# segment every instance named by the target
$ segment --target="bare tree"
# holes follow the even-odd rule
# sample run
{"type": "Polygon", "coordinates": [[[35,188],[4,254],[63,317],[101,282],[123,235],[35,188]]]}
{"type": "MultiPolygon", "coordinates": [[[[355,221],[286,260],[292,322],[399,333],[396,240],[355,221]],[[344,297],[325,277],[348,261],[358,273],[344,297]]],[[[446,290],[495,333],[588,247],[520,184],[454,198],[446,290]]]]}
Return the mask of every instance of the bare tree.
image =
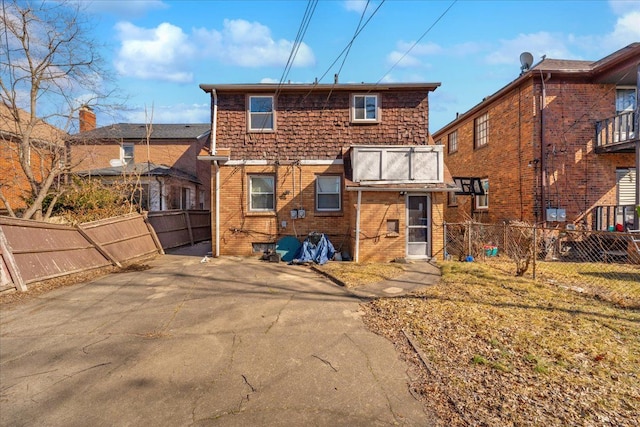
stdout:
{"type": "MultiPolygon", "coordinates": [[[[30,196],[28,204],[21,214],[23,218],[40,218],[47,215],[43,210],[43,203],[48,196],[55,199],[60,193],[60,177],[70,168],[65,149],[66,138],[77,122],[75,118],[79,109],[85,105],[104,106],[115,92],[104,89],[111,80],[103,61],[98,53],[99,46],[91,37],[90,27],[81,8],[82,3],[69,1],[3,0],[0,15],[0,94],[2,103],[8,113],[9,129],[3,132],[0,141],[12,155],[30,196]],[[46,129],[52,125],[63,132],[47,135],[46,129]]],[[[16,183],[7,181],[7,177],[0,177],[0,199],[6,204],[8,213],[16,215],[6,194],[16,183]]]]}

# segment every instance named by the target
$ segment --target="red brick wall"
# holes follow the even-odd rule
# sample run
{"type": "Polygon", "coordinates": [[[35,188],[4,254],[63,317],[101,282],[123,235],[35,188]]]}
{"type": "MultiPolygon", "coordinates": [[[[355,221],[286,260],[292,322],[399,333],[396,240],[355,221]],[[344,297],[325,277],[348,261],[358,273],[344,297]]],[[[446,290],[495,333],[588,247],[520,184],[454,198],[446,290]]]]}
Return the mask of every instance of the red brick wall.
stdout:
{"type": "MultiPolygon", "coordinates": [[[[222,166],[220,172],[220,229],[221,255],[252,255],[252,243],[272,243],[287,235],[295,235],[301,240],[311,232],[326,233],[337,251],[347,251],[351,257],[355,257],[355,244],[357,192],[343,190],[342,196],[343,210],[339,213],[320,213],[315,211],[315,177],[319,174],[343,174],[343,165],[319,166],[270,165],[266,166],[222,166]],[[276,213],[249,213],[247,175],[260,173],[277,174],[276,197],[276,213]],[[292,220],[290,211],[302,207],[306,210],[306,218],[292,220]],[[281,221],[287,221],[287,226],[283,229],[281,221]]],[[[406,237],[405,232],[405,196],[395,192],[362,192],[361,206],[359,261],[364,262],[372,261],[385,262],[405,256],[406,237]],[[387,223],[390,219],[399,221],[399,234],[394,236],[387,233],[387,223]]],[[[432,255],[442,260],[442,194],[432,194],[432,255]]],[[[215,242],[215,218],[212,237],[215,242]]],[[[215,201],[211,212],[215,212],[215,201]]],[[[215,172],[213,185],[215,189],[215,172]]]]}
{"type": "MultiPolygon", "coordinates": [[[[544,113],[544,136],[546,155],[542,158],[540,141],[541,117],[539,109],[542,97],[542,88],[539,80],[534,86],[530,80],[487,105],[486,109],[458,125],[458,152],[445,155],[445,161],[453,176],[475,176],[489,179],[490,187],[489,210],[473,212],[473,218],[483,222],[500,222],[504,220],[519,219],[533,223],[542,219],[541,191],[545,192],[547,206],[567,209],[567,221],[580,221],[585,212],[598,204],[616,204],[615,167],[633,167],[633,154],[594,154],[595,122],[615,115],[615,86],[579,83],[552,79],[545,83],[546,107],[544,113]],[[482,148],[474,150],[473,133],[473,119],[485,112],[489,111],[489,144],[482,148]],[[542,166],[546,169],[546,187],[542,188],[542,166]]],[[[471,216],[472,204],[470,196],[458,196],[458,207],[447,207],[445,218],[449,222],[464,221],[471,216]]],[[[444,142],[451,130],[433,135],[435,139],[442,138],[444,142]]]]}
{"type": "MultiPolygon", "coordinates": [[[[319,166],[270,165],[266,166],[223,166],[220,170],[220,225],[221,255],[252,255],[252,243],[271,243],[286,235],[296,235],[302,239],[311,232],[326,233],[337,250],[343,245],[346,250],[349,245],[349,216],[351,211],[344,205],[346,199],[343,187],[343,212],[331,213],[315,212],[315,177],[319,174],[332,174],[343,175],[343,165],[319,166]],[[249,211],[249,191],[247,174],[269,173],[277,176],[275,189],[276,213],[257,213],[249,211]],[[292,220],[291,209],[306,209],[306,218],[292,220]],[[286,227],[282,228],[282,220],[287,222],[286,227]]],[[[215,188],[215,172],[213,175],[213,188],[215,188]]],[[[215,226],[212,237],[215,242],[215,226]]],[[[215,201],[211,212],[215,212],[215,201]]]]}

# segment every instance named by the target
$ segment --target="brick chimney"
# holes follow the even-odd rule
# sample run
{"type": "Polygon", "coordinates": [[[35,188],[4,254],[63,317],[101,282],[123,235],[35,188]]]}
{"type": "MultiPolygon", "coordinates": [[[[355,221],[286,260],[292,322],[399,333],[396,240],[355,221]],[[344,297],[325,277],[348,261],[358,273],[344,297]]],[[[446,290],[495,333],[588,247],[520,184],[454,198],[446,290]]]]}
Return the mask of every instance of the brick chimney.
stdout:
{"type": "Polygon", "coordinates": [[[79,113],[79,124],[80,132],[90,131],[96,128],[96,117],[94,111],[90,107],[85,105],[80,108],[79,113]]]}

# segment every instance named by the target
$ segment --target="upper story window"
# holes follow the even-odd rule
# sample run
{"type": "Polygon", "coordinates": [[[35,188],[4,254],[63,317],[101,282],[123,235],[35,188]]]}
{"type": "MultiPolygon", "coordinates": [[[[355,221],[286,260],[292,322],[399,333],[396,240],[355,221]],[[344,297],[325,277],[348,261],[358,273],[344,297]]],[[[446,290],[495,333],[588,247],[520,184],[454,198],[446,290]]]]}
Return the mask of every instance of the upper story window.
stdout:
{"type": "Polygon", "coordinates": [[[488,135],[489,127],[489,117],[488,112],[474,119],[474,144],[475,148],[479,148],[487,145],[488,141],[489,133],[488,135]]]}
{"type": "Polygon", "coordinates": [[[249,188],[250,192],[249,203],[249,211],[260,212],[275,211],[275,175],[249,175],[249,188]]]}
{"type": "Polygon", "coordinates": [[[351,122],[368,122],[375,123],[380,121],[380,107],[379,96],[375,94],[358,95],[354,94],[351,99],[351,122]]]}
{"type": "Polygon", "coordinates": [[[479,195],[475,196],[475,208],[479,210],[485,210],[489,208],[489,179],[482,179],[481,184],[484,191],[484,195],[479,195]]]}
{"type": "Polygon", "coordinates": [[[121,159],[124,164],[134,164],[134,144],[132,143],[123,143],[121,146],[121,159]]]}
{"type": "Polygon", "coordinates": [[[634,111],[636,107],[636,89],[632,87],[620,87],[616,89],[616,114],[630,111],[634,111]]]}
{"type": "Polygon", "coordinates": [[[457,151],[458,149],[457,135],[457,131],[454,131],[448,135],[448,153],[453,153],[457,151]]]}
{"type": "Polygon", "coordinates": [[[316,179],[316,210],[321,211],[341,211],[341,176],[318,176],[316,179]]]}
{"type": "Polygon", "coordinates": [[[248,132],[271,132],[275,130],[275,115],[274,96],[248,96],[248,132]]]}

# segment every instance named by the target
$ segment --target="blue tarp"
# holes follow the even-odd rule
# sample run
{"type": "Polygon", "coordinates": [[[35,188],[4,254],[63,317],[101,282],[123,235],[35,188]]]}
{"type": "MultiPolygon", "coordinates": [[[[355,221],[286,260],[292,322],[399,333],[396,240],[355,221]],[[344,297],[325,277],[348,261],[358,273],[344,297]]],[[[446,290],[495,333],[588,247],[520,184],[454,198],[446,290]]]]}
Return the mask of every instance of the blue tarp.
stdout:
{"type": "Polygon", "coordinates": [[[297,263],[314,262],[321,265],[325,264],[326,262],[334,257],[335,249],[325,234],[317,233],[311,233],[302,244],[294,256],[293,263],[297,263]]]}

